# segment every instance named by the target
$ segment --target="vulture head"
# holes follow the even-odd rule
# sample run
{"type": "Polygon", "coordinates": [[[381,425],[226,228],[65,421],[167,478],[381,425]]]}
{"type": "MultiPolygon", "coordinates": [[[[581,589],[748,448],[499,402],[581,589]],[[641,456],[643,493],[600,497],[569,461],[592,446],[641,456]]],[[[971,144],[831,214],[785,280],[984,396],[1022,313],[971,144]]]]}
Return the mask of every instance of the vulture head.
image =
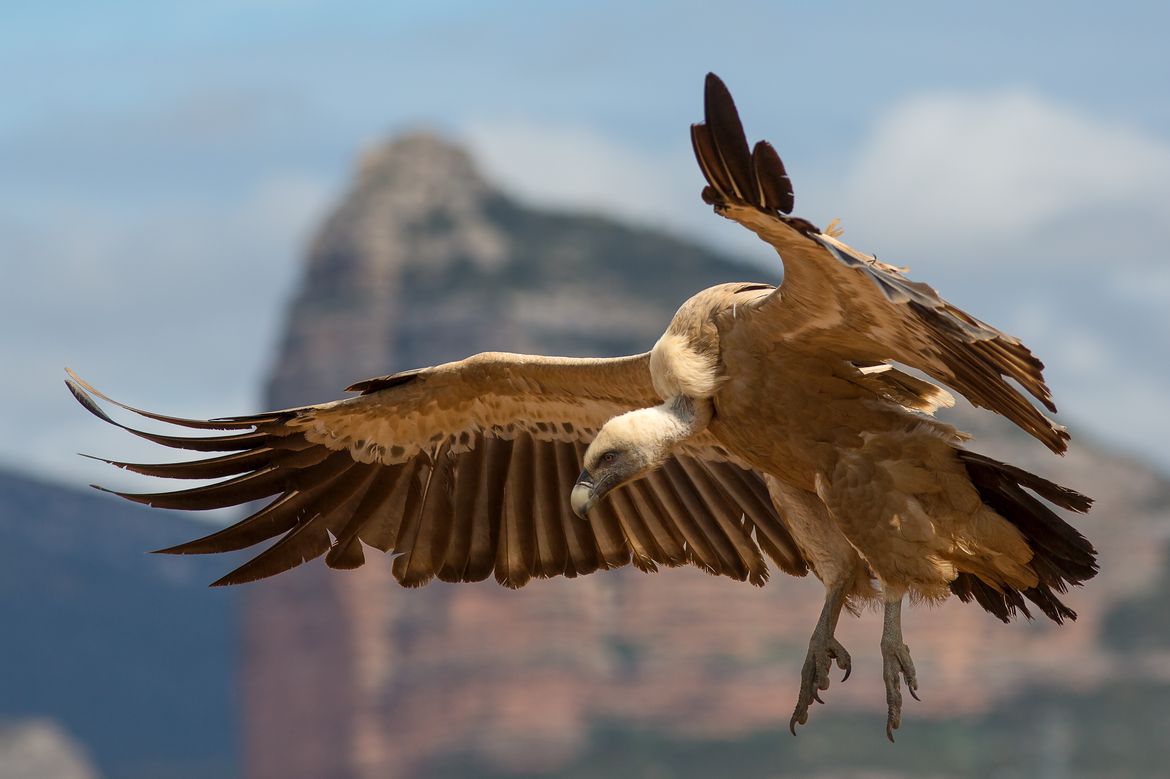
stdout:
{"type": "Polygon", "coordinates": [[[635,410],[610,419],[601,429],[586,451],[583,460],[584,467],[570,495],[570,503],[575,513],[583,519],[598,501],[615,488],[644,476],[662,466],[671,455],[675,446],[704,427],[711,416],[705,404],[702,412],[697,411],[695,401],[681,397],[663,405],[635,410]]]}

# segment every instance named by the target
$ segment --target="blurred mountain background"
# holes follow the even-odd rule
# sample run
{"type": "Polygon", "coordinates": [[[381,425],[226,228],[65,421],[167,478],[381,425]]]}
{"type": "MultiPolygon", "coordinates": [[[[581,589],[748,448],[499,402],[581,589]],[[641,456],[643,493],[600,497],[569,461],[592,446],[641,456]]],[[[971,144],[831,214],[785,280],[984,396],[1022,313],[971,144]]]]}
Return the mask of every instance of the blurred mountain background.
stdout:
{"type": "MultiPolygon", "coordinates": [[[[1170,480],[1082,435],[1062,461],[989,415],[959,408],[955,421],[980,435],[977,448],[1075,486],[1099,500],[1092,515],[1073,519],[1101,549],[1102,573],[1069,598],[1081,619],[1061,629],[1044,622],[1003,625],[974,606],[913,609],[905,625],[924,687],[894,748],[884,742],[877,617],[847,618],[840,635],[856,661],[852,679],[832,687],[796,740],[786,733],[808,635],[821,605],[820,584],[777,574],[763,590],[686,568],[648,576],[630,568],[506,591],[491,582],[401,590],[378,558],[355,572],[336,572],[316,562],[262,583],[225,591],[204,589],[231,560],[147,556],[144,552],[204,533],[207,525],[12,475],[0,476],[0,621],[10,633],[0,645],[0,667],[8,669],[0,702],[0,776],[206,777],[285,778],[600,776],[1160,776],[1170,748],[1158,735],[1170,726],[1170,623],[1166,616],[1170,480]]],[[[760,268],[661,231],[597,216],[527,207],[486,179],[466,150],[432,133],[413,133],[369,150],[359,161],[352,185],[312,240],[267,386],[265,406],[281,407],[332,398],[352,379],[495,349],[571,354],[619,354],[649,349],[678,304],[696,290],[721,281],[769,278],[760,268]]]]}

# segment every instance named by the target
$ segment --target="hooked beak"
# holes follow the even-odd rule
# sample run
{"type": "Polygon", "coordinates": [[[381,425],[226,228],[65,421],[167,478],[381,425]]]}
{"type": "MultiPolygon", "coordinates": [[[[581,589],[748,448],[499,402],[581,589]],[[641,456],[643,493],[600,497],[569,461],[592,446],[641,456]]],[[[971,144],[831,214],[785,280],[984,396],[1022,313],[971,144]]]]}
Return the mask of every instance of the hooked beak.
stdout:
{"type": "Polygon", "coordinates": [[[588,512],[597,501],[597,497],[595,493],[596,487],[592,477],[587,470],[583,470],[571,492],[570,503],[574,512],[580,518],[585,519],[588,512]]]}

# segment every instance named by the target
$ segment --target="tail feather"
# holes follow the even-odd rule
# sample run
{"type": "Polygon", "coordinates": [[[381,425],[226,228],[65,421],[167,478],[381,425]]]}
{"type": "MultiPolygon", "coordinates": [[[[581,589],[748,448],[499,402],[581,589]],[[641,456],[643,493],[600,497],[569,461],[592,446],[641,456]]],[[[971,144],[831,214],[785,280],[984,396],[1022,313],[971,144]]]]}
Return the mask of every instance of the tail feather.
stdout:
{"type": "Polygon", "coordinates": [[[1098,568],[1095,549],[1089,541],[1035,495],[1061,508],[1082,513],[1089,510],[1093,501],[1086,496],[1018,468],[972,452],[958,450],[958,454],[984,503],[1013,525],[1023,534],[1033,551],[1032,567],[1040,580],[1035,587],[1021,590],[1000,585],[994,586],[968,573],[961,574],[951,585],[952,591],[964,602],[974,600],[985,609],[1006,622],[1018,612],[1032,618],[1024,599],[1031,602],[1057,624],[1076,619],[1076,613],[1065,605],[1056,595],[1066,593],[1069,585],[1079,585],[1096,575],[1098,568]]]}

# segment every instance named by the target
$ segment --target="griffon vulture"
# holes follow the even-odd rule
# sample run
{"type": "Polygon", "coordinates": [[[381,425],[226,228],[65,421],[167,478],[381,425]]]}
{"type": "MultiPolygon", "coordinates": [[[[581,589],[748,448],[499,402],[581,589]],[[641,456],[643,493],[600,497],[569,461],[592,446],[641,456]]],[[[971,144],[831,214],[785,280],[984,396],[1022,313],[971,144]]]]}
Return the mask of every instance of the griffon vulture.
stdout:
{"type": "MultiPolygon", "coordinates": [[[[368,546],[393,554],[392,573],[403,586],[494,578],[507,587],[521,587],[533,577],[576,576],[631,563],[646,572],[686,564],[762,586],[768,576],[766,558],[791,575],[813,571],[827,587],[824,607],[809,644],[791,729],[806,722],[810,705],[828,685],[833,661],[849,675],[850,657],[833,635],[841,610],[879,599],[885,610],[881,641],[890,735],[900,725],[903,681],[913,695],[919,683],[899,626],[902,599],[973,601],[1005,621],[1033,605],[1056,623],[1076,616],[1058,596],[1096,574],[1095,549],[1047,505],[1087,512],[1089,498],[963,447],[967,437],[930,415],[953,400],[946,391],[893,366],[909,366],[1010,420],[1059,454],[1069,438],[1024,395],[1055,411],[1039,362],[1023,344],[945,302],[932,289],[791,214],[794,194],[780,157],[766,141],[749,148],[730,93],[716,76],[706,77],[705,122],[692,127],[693,147],[707,184],[701,195],[715,212],[750,229],[778,250],[784,265],[783,284],[730,283],[703,290],[683,304],[651,352],[615,359],[583,359],[495,353],[359,382],[345,400],[263,414],[198,421],[127,409],[154,420],[202,432],[184,436],[124,429],[167,447],[222,454],[183,463],[114,465],[153,477],[223,480],[181,491],[119,495],[142,504],[175,509],[210,509],[273,500],[226,530],[162,551],[178,554],[219,553],[279,540],[215,584],[236,584],[274,575],[321,555],[335,569],[361,566],[368,546]]],[[[93,396],[113,402],[74,376],[68,386],[87,409],[112,424],[93,396]]]]}

